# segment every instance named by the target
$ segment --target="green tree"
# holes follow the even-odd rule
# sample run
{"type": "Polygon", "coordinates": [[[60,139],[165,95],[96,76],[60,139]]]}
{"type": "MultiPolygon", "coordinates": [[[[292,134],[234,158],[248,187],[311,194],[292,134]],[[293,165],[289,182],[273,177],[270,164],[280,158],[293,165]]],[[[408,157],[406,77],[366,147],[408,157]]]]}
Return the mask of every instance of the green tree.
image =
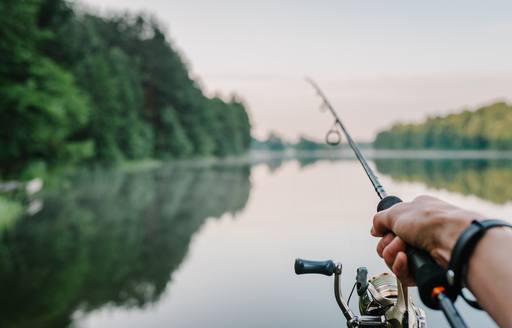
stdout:
{"type": "Polygon", "coordinates": [[[243,154],[250,146],[250,121],[243,102],[234,96],[229,102],[218,97],[208,98],[191,76],[183,56],[174,47],[156,18],[150,15],[114,14],[108,17],[102,17],[85,12],[78,12],[65,0],[33,0],[21,1],[7,0],[0,3],[0,9],[5,17],[0,23],[0,50],[2,54],[0,66],[0,165],[4,171],[14,171],[31,162],[54,163],[72,160],[81,161],[94,158],[107,162],[153,157],[170,158],[217,155],[222,156],[243,154]]]}
{"type": "Polygon", "coordinates": [[[508,150],[512,149],[512,106],[500,102],[471,111],[466,110],[461,112],[440,117],[433,117],[420,124],[396,124],[391,129],[379,132],[374,142],[374,146],[378,148],[401,149],[493,149],[508,150]]]}
{"type": "Polygon", "coordinates": [[[0,50],[2,60],[0,66],[0,164],[4,171],[16,170],[34,160],[43,160],[54,162],[70,157],[81,159],[91,156],[93,149],[87,139],[76,140],[75,133],[86,124],[89,114],[87,99],[76,86],[73,76],[58,66],[51,60],[40,53],[38,46],[45,36],[45,30],[40,29],[37,18],[39,1],[16,1],[8,0],[0,3],[0,10],[4,16],[0,24],[0,50]]]}

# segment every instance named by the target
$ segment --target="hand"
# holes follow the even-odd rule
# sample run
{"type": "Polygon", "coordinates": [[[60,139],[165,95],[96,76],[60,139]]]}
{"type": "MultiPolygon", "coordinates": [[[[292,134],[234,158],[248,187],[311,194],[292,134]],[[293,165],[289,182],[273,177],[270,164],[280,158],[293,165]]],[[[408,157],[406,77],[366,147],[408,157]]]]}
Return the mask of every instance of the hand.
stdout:
{"type": "Polygon", "coordinates": [[[433,197],[421,196],[410,202],[399,203],[386,210],[377,213],[374,217],[371,235],[381,238],[377,246],[377,252],[385,261],[388,266],[403,283],[410,286],[414,285],[414,280],[408,270],[407,257],[405,253],[406,244],[426,250],[440,266],[447,267],[451,253],[457,239],[462,232],[472,221],[484,217],[476,213],[461,209],[433,197]]]}

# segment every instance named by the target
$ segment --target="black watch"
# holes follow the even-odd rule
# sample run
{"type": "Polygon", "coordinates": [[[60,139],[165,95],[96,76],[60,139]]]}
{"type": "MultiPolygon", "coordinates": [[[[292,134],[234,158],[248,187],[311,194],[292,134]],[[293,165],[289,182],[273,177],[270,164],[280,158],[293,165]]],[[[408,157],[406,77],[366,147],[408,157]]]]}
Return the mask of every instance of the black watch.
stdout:
{"type": "Polygon", "coordinates": [[[467,299],[462,290],[464,287],[464,280],[466,268],[470,258],[478,242],[484,235],[487,230],[496,227],[508,227],[512,228],[512,225],[502,220],[490,219],[480,221],[475,220],[465,229],[459,237],[452,251],[451,258],[448,265],[447,276],[447,281],[450,287],[455,294],[460,294],[469,305],[478,309],[482,309],[476,301],[467,299]]]}

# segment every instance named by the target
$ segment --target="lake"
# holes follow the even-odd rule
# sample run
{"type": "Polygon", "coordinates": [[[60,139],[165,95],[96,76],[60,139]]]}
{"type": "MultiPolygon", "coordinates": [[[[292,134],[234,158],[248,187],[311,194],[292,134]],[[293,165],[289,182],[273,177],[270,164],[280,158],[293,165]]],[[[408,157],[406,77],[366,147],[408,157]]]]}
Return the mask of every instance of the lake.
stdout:
{"type": "MultiPolygon", "coordinates": [[[[149,169],[89,169],[66,174],[50,182],[37,198],[43,207],[37,214],[20,218],[16,224],[3,232],[0,249],[1,305],[0,327],[286,327],[345,327],[345,322],[332,294],[332,278],[321,276],[297,276],[292,272],[295,257],[314,259],[332,259],[343,264],[343,289],[346,295],[354,282],[356,267],[367,266],[371,275],[388,271],[374,250],[377,240],[369,235],[371,221],[378,200],[358,162],[345,159],[304,158],[300,160],[272,161],[251,165],[238,163],[218,164],[170,165],[149,169]]],[[[493,217],[507,218],[512,209],[512,161],[505,159],[458,159],[392,158],[371,161],[388,192],[409,200],[420,194],[430,194],[493,217]]],[[[492,321],[483,313],[475,311],[459,301],[457,305],[471,327],[494,327],[492,321]]],[[[429,327],[449,327],[441,313],[426,311],[429,327]]],[[[353,298],[352,309],[358,308],[353,298]]]]}

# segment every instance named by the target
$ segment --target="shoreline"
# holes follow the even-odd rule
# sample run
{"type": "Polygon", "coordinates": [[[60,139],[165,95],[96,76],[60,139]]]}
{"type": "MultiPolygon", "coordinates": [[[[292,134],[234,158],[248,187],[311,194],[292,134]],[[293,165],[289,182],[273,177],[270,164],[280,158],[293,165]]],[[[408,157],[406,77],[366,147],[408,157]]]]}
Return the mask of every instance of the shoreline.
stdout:
{"type": "MultiPolygon", "coordinates": [[[[427,160],[448,159],[512,159],[512,151],[486,150],[393,150],[365,148],[360,150],[366,158],[370,160],[377,159],[423,159],[427,160]]],[[[266,159],[272,160],[279,159],[290,159],[313,158],[332,160],[349,160],[356,159],[352,149],[344,148],[345,149],[309,151],[297,151],[293,150],[279,151],[265,151],[255,150],[248,152],[250,157],[259,161],[266,159]]]]}
{"type": "MultiPolygon", "coordinates": [[[[86,163],[75,165],[65,165],[53,171],[48,172],[44,175],[58,175],[63,172],[86,168],[108,168],[128,172],[154,169],[166,166],[176,166],[203,167],[223,165],[229,166],[234,165],[254,165],[277,162],[306,159],[329,160],[356,160],[354,153],[349,147],[341,149],[306,151],[298,151],[291,149],[281,151],[259,150],[250,150],[243,155],[223,157],[196,157],[177,159],[162,160],[150,158],[104,165],[100,163],[91,165],[86,163]]],[[[512,160],[512,151],[486,150],[392,150],[364,148],[360,150],[368,160],[387,159],[394,159],[443,160],[512,160]]],[[[0,179],[0,182],[24,181],[25,179],[12,179],[0,179]]]]}
{"type": "MultiPolygon", "coordinates": [[[[337,149],[333,150],[303,151],[288,150],[282,151],[250,150],[246,154],[237,156],[230,156],[222,158],[216,157],[203,157],[169,160],[148,159],[124,162],[110,167],[112,168],[127,172],[154,169],[166,166],[189,167],[230,166],[246,165],[250,166],[268,163],[307,159],[330,160],[356,160],[354,153],[351,149],[337,149]]],[[[361,150],[364,155],[368,160],[384,159],[395,159],[442,160],[512,160],[512,151],[479,150],[475,151],[471,150],[384,150],[367,148],[361,150]]]]}

